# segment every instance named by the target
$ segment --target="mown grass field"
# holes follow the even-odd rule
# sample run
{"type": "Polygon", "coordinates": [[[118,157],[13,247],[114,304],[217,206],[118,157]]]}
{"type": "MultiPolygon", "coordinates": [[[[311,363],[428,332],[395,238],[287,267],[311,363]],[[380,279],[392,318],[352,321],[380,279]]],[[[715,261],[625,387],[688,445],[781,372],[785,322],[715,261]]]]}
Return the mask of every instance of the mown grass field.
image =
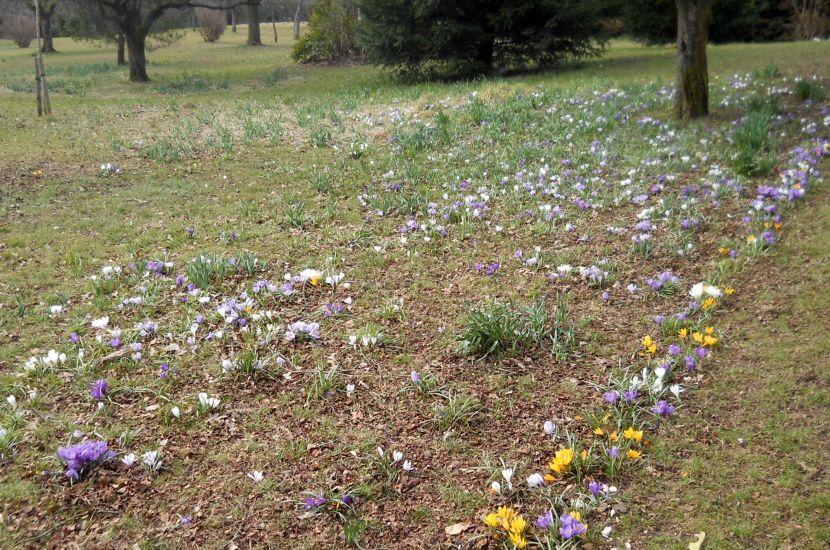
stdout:
{"type": "Polygon", "coordinates": [[[708,533],[704,548],[824,548],[828,540],[827,421],[827,216],[830,194],[819,174],[830,128],[827,104],[829,42],[711,46],[712,117],[691,125],[677,124],[670,118],[674,51],[615,41],[604,57],[558,70],[465,82],[406,84],[363,65],[303,67],[290,62],[290,26],[280,25],[278,45],[244,47],[245,28],[208,45],[190,31],[180,44],[149,53],[150,84],[130,84],[112,49],[57,39],[59,53],[45,58],[54,115],[36,119],[29,51],[0,40],[0,392],[11,399],[0,408],[1,540],[6,547],[121,547],[436,548],[463,547],[514,548],[505,530],[482,519],[506,505],[527,519],[520,538],[545,547],[686,547],[700,531],[708,533]],[[114,456],[68,479],[57,449],[93,439],[106,441],[114,456]],[[559,517],[577,510],[586,532],[565,538],[559,517]],[[712,304],[689,295],[699,281],[719,291],[712,304]],[[147,451],[159,451],[161,468],[141,466],[147,451]],[[550,509],[556,516],[549,530],[533,523],[550,509]],[[811,81],[810,98],[799,97],[797,80],[811,81]],[[534,473],[552,476],[537,488],[525,480],[534,473]],[[108,391],[92,397],[91,387],[107,379],[108,391]],[[196,396],[202,392],[221,401],[214,409],[196,396]],[[674,413],[651,412],[660,401],[674,413]]]}

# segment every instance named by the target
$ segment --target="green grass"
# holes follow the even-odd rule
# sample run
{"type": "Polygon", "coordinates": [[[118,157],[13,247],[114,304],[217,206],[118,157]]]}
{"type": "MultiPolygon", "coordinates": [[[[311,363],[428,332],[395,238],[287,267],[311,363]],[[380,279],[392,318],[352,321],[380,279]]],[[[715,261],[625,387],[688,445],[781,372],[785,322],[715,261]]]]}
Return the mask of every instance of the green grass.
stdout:
{"type": "Polygon", "coordinates": [[[705,548],[825,548],[830,542],[830,526],[827,522],[830,488],[825,470],[829,436],[825,409],[830,401],[830,377],[826,368],[830,343],[825,324],[830,312],[830,296],[810,290],[826,287],[830,278],[825,235],[830,231],[830,204],[825,185],[820,194],[790,221],[797,227],[763,267],[749,269],[738,277],[740,301],[728,319],[734,342],[706,376],[707,386],[689,397],[690,419],[661,445],[658,479],[648,473],[636,476],[634,482],[648,499],[637,498],[638,514],[626,517],[624,535],[647,540],[647,548],[685,548],[697,532],[706,532],[705,548]],[[757,280],[785,281],[793,273],[799,273],[795,280],[762,293],[755,285],[757,280]],[[648,527],[648,538],[641,532],[648,527]]]}

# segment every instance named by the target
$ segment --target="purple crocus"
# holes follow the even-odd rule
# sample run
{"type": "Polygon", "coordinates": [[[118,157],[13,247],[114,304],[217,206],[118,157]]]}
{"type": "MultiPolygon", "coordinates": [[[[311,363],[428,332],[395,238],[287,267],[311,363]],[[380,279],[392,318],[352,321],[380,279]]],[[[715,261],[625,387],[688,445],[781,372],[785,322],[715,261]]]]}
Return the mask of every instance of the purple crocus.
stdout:
{"type": "Polygon", "coordinates": [[[108,446],[105,441],[93,440],[89,440],[71,446],[59,448],[57,452],[58,457],[64,461],[67,467],[66,476],[71,479],[77,480],[85,467],[98,461],[107,459],[114,455],[108,450],[108,446]]]}
{"type": "Polygon", "coordinates": [[[618,458],[619,454],[619,448],[618,446],[614,446],[612,447],[606,451],[609,456],[613,459],[614,459],[618,458]]]}
{"type": "Polygon", "coordinates": [[[602,398],[607,402],[611,404],[616,404],[619,398],[619,392],[615,390],[611,390],[604,393],[602,398]]]}
{"type": "Polygon", "coordinates": [[[121,344],[121,339],[118,337],[116,337],[112,339],[111,338],[110,345],[112,348],[117,349],[121,347],[122,343],[121,344]]]}
{"type": "Polygon", "coordinates": [[[535,522],[536,526],[544,530],[550,529],[550,528],[553,523],[553,516],[552,511],[548,510],[546,514],[538,517],[535,522]]]}
{"type": "Polygon", "coordinates": [[[695,366],[695,360],[694,356],[690,355],[686,355],[684,358],[685,365],[687,369],[688,372],[692,372],[694,370],[695,366]]]}
{"type": "Polygon", "coordinates": [[[72,344],[76,344],[78,343],[80,339],[77,333],[74,332],[70,334],[70,340],[72,344]]]}
{"type": "Polygon", "coordinates": [[[304,508],[307,512],[323,505],[327,502],[327,498],[321,495],[319,496],[311,496],[306,499],[304,508]]]}
{"type": "Polygon", "coordinates": [[[602,484],[595,480],[592,480],[588,486],[589,493],[594,496],[599,495],[602,491],[602,484]]]}
{"type": "Polygon", "coordinates": [[[91,389],[90,393],[93,399],[97,401],[102,401],[108,392],[108,381],[105,379],[101,379],[94,382],[91,389]]]}
{"type": "Polygon", "coordinates": [[[680,354],[682,350],[681,346],[677,344],[671,344],[668,348],[668,352],[670,356],[676,356],[680,354]]]}
{"type": "Polygon", "coordinates": [[[561,525],[559,529],[560,535],[566,540],[583,534],[587,531],[587,527],[571,515],[569,514],[564,514],[561,518],[561,525]]]}
{"type": "Polygon", "coordinates": [[[660,400],[650,409],[652,413],[658,416],[661,416],[667,419],[674,413],[675,407],[664,400],[660,400]]]}
{"type": "Polygon", "coordinates": [[[420,384],[421,382],[421,378],[420,374],[416,371],[412,370],[410,375],[411,381],[415,384],[420,384]]]}
{"type": "Polygon", "coordinates": [[[625,400],[629,402],[634,402],[632,401],[636,400],[639,395],[639,393],[635,390],[626,390],[624,391],[623,392],[623,396],[625,400]]]}

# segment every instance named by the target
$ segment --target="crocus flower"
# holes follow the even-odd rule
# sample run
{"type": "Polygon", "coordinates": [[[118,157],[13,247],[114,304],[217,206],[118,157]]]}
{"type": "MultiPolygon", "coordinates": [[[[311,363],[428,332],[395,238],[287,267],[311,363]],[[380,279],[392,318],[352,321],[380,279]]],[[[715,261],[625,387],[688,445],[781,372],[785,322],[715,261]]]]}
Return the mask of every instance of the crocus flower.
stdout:
{"type": "Polygon", "coordinates": [[[661,416],[665,418],[669,418],[674,413],[675,407],[664,400],[661,400],[650,409],[652,413],[658,416],[661,416]]]}
{"type": "Polygon", "coordinates": [[[264,474],[262,471],[258,471],[254,470],[254,471],[248,473],[247,476],[256,483],[257,483],[261,482],[264,478],[264,474]]]}
{"type": "Polygon", "coordinates": [[[590,495],[596,496],[601,493],[602,489],[602,484],[597,481],[593,480],[589,483],[588,487],[590,495]]]}
{"type": "Polygon", "coordinates": [[[553,522],[553,516],[552,511],[548,510],[546,514],[538,517],[535,522],[536,526],[544,530],[550,529],[553,522]]]}
{"type": "Polygon", "coordinates": [[[616,404],[619,398],[619,392],[615,390],[611,390],[604,393],[602,398],[607,402],[611,404],[616,404]]]}
{"type": "Polygon", "coordinates": [[[569,514],[565,514],[560,518],[561,524],[559,531],[561,536],[566,540],[583,534],[587,531],[587,526],[579,522],[579,520],[574,516],[575,512],[569,514]]]}
{"type": "Polygon", "coordinates": [[[321,506],[325,504],[327,501],[326,497],[322,496],[311,496],[306,499],[304,509],[308,511],[321,506]]]}
{"type": "Polygon", "coordinates": [[[421,377],[418,372],[417,372],[413,370],[410,374],[411,381],[415,384],[420,384],[421,382],[421,377]]]}
{"type": "Polygon", "coordinates": [[[544,477],[539,473],[537,472],[532,474],[527,478],[527,482],[529,486],[537,488],[545,486],[544,477]]]}
{"type": "Polygon", "coordinates": [[[97,401],[102,401],[108,392],[108,381],[105,379],[100,379],[93,383],[91,391],[91,396],[97,401]]]}

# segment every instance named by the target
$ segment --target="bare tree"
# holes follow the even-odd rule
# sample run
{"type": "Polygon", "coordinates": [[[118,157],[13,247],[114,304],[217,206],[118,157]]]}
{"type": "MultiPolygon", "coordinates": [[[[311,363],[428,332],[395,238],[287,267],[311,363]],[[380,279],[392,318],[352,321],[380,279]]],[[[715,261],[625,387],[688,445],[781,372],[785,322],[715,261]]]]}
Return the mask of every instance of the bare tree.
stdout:
{"type": "Polygon", "coordinates": [[[9,38],[20,48],[28,48],[36,35],[36,25],[33,17],[26,15],[13,15],[4,17],[3,26],[3,34],[9,38]]]}
{"type": "Polygon", "coordinates": [[[297,7],[294,18],[293,36],[294,40],[298,40],[300,35],[300,16],[303,5],[303,0],[298,0],[297,7]]]}
{"type": "Polygon", "coordinates": [[[710,0],[676,0],[678,16],[677,49],[678,60],[675,99],[675,116],[680,119],[690,119],[708,115],[708,73],[706,48],[708,40],[708,23],[710,0]]]}
{"type": "Polygon", "coordinates": [[[790,0],[789,5],[793,15],[792,24],[794,38],[803,40],[810,39],[826,34],[830,29],[830,17],[827,12],[830,12],[830,1],[826,0],[790,0]]]}
{"type": "Polygon", "coordinates": [[[76,0],[89,3],[96,8],[100,16],[115,26],[119,34],[123,34],[127,49],[130,72],[130,80],[134,82],[150,81],[146,71],[146,42],[154,24],[166,13],[172,10],[181,10],[197,8],[202,8],[216,10],[225,10],[260,1],[258,0],[236,0],[233,4],[220,6],[203,2],[199,0],[76,0]]]}

